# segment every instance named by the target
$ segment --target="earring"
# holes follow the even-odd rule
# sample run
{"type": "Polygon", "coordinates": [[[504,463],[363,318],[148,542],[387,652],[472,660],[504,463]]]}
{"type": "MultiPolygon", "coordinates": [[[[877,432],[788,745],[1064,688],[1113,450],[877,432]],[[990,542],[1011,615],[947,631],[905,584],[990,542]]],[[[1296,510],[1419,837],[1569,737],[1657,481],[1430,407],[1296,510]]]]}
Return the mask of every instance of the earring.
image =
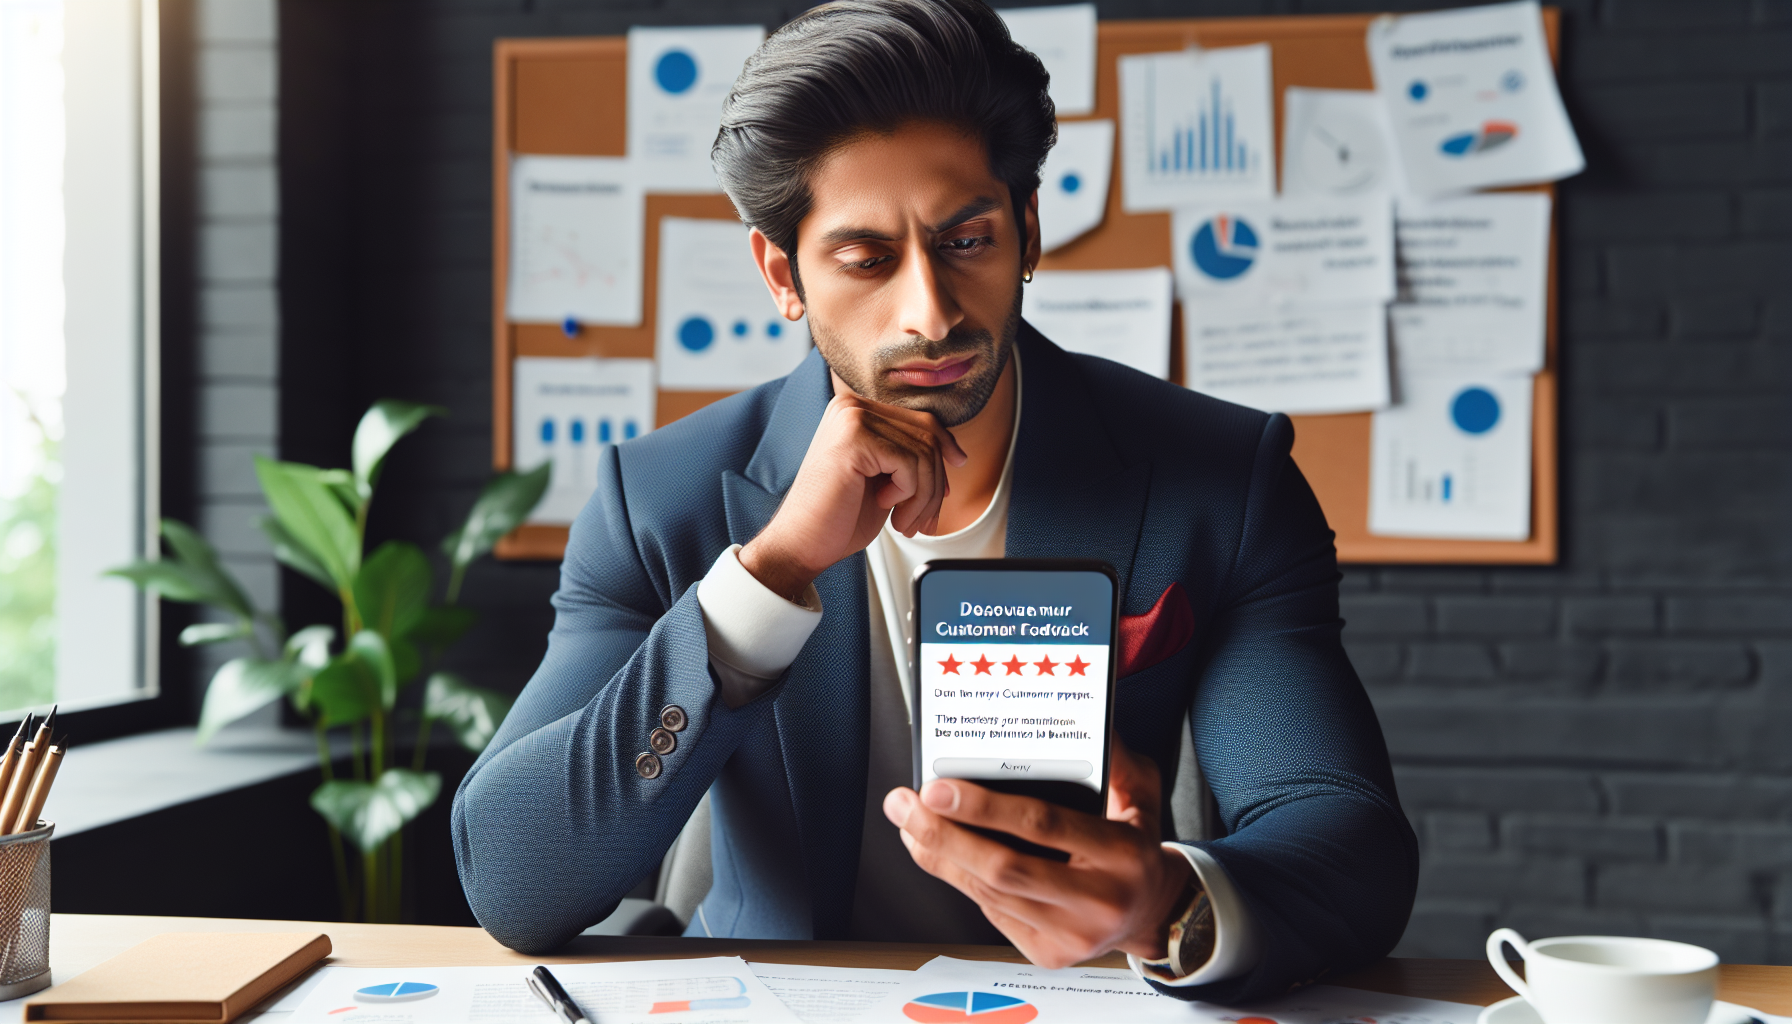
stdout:
{"type": "Polygon", "coordinates": [[[1024,284],[1030,283],[1033,279],[1034,275],[1033,269],[1029,267],[1024,270],[1021,279],[1024,284]]]}

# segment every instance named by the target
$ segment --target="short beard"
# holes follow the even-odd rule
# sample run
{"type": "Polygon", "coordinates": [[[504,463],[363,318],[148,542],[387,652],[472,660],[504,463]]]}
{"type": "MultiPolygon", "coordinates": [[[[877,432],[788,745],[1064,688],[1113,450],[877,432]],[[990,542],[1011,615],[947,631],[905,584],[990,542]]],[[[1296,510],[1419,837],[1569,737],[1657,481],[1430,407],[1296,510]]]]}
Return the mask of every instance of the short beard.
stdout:
{"type": "Polygon", "coordinates": [[[907,340],[879,345],[862,365],[847,359],[852,348],[811,314],[809,326],[813,340],[834,373],[856,394],[872,401],[912,410],[932,412],[942,425],[952,429],[976,417],[987,405],[1013,352],[1021,317],[1021,292],[1017,289],[1014,303],[1003,324],[999,341],[986,329],[965,330],[955,327],[943,341],[907,340]],[[933,387],[885,384],[888,369],[914,358],[934,360],[974,352],[984,355],[982,368],[950,384],[933,387]]]}

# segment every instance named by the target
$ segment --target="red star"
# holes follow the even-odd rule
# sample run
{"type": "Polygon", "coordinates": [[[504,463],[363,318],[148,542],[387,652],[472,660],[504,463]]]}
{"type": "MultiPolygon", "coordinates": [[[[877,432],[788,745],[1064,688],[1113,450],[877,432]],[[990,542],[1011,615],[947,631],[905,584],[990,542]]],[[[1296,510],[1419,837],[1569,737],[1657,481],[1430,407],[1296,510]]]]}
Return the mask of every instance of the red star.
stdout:
{"type": "Polygon", "coordinates": [[[947,659],[939,663],[946,674],[957,674],[957,670],[962,663],[958,662],[953,655],[949,654],[947,659]]]}
{"type": "Polygon", "coordinates": [[[1079,676],[1084,675],[1087,667],[1089,667],[1088,663],[1083,662],[1079,654],[1072,662],[1067,664],[1071,675],[1079,676]]]}
{"type": "Polygon", "coordinates": [[[1012,656],[1007,662],[1002,663],[1007,669],[1007,675],[1020,675],[1024,663],[1016,656],[1012,656]]]}
{"type": "Polygon", "coordinates": [[[1048,655],[1038,662],[1034,663],[1040,675],[1054,675],[1053,669],[1059,664],[1052,662],[1048,655]]]}
{"type": "Polygon", "coordinates": [[[990,674],[990,669],[995,663],[991,662],[987,659],[986,655],[980,654],[979,660],[971,663],[976,670],[976,674],[990,674]]]}

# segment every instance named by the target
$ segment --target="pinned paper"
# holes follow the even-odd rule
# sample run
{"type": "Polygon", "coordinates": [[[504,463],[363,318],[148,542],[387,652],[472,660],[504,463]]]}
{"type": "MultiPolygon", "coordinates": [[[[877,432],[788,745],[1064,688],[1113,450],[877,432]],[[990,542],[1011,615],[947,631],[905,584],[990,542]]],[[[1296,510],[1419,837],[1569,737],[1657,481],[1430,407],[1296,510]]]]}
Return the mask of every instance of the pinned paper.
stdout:
{"type": "Polygon", "coordinates": [[[1042,169],[1038,198],[1042,251],[1052,252],[1102,224],[1108,199],[1115,127],[1111,120],[1062,123],[1058,130],[1058,141],[1047,157],[1042,169]]]}
{"type": "Polygon", "coordinates": [[[1371,432],[1369,532],[1374,535],[1524,541],[1531,533],[1531,437],[1533,380],[1528,376],[1400,373],[1400,404],[1374,415],[1371,432]]]}
{"type": "Polygon", "coordinates": [[[788,374],[805,358],[811,342],[806,321],[787,322],[773,301],[749,247],[748,229],[736,221],[662,217],[660,232],[656,349],[660,387],[669,390],[738,390],[755,386],[788,374]]]}
{"type": "Polygon", "coordinates": [[[620,158],[520,156],[513,160],[511,174],[511,231],[506,316],[513,322],[581,323],[624,326],[638,325],[642,316],[642,252],[644,200],[627,162],[620,158]]]}
{"type": "Polygon", "coordinates": [[[1093,3],[1000,10],[996,12],[1006,24],[1013,40],[1039,57],[1050,76],[1050,94],[1059,117],[1090,114],[1095,106],[1097,11],[1093,3]]]}
{"type": "Polygon", "coordinates": [[[1258,306],[1199,301],[1184,304],[1185,378],[1190,389],[1257,409],[1295,414],[1322,414],[1367,411],[1386,407],[1391,399],[1385,309],[1378,302],[1331,306],[1258,306]]]}
{"type": "Polygon", "coordinates": [[[1171,350],[1172,275],[1167,267],[1134,270],[1038,271],[1023,292],[1023,317],[1045,336],[1066,350],[1108,358],[1160,378],[1169,377],[1171,350]]]}
{"type": "Polygon", "coordinates": [[[1397,360],[1403,369],[1455,367],[1483,372],[1530,373],[1544,366],[1550,197],[1542,193],[1497,193],[1434,201],[1401,200],[1396,214],[1396,242],[1399,258],[1399,300],[1390,308],[1397,360]]]}
{"type": "Polygon", "coordinates": [[[1388,301],[1395,293],[1392,212],[1389,197],[1378,194],[1354,198],[1304,198],[1254,202],[1214,203],[1178,208],[1173,217],[1173,256],[1179,297],[1186,303],[1211,301],[1268,303],[1388,301]]]}
{"type": "Polygon", "coordinates": [[[1404,180],[1386,108],[1374,91],[1312,89],[1290,86],[1284,90],[1284,143],[1282,167],[1282,194],[1286,196],[1348,196],[1379,192],[1398,194],[1404,191],[1404,180]]]}
{"type": "Polygon", "coordinates": [[[1534,0],[1377,19],[1368,32],[1368,46],[1378,92],[1387,108],[1410,188],[1422,195],[1441,195],[1497,186],[1553,181],[1582,171],[1585,160],[1562,103],[1547,50],[1540,7],[1534,0]]]}
{"type": "Polygon", "coordinates": [[[517,357],[513,364],[513,464],[520,470],[534,469],[545,462],[553,464],[549,489],[528,519],[532,523],[569,524],[579,515],[595,487],[598,462],[604,447],[637,437],[653,428],[655,412],[654,368],[652,359],[517,357]]]}
{"type": "Polygon", "coordinates": [[[1149,212],[1226,199],[1268,198],[1274,194],[1274,147],[1272,131],[1271,58],[1267,43],[1222,49],[1123,56],[1119,61],[1122,114],[1123,201],[1127,212],[1149,212]]]}
{"type": "Polygon", "coordinates": [[[765,38],[761,26],[686,28],[631,28],[628,34],[627,130],[629,158],[638,166],[642,182],[653,192],[720,192],[710,161],[710,151],[718,133],[723,104],[745,62],[765,38]]]}

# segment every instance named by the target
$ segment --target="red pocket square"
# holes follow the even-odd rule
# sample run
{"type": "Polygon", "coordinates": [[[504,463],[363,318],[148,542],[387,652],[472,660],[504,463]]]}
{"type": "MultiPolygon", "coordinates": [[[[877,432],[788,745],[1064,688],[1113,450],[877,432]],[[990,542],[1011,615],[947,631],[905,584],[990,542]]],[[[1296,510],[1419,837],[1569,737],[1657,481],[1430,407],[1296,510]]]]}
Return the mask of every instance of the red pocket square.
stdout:
{"type": "Polygon", "coordinates": [[[1135,616],[1121,616],[1119,620],[1119,656],[1118,676],[1123,677],[1145,670],[1173,656],[1193,637],[1195,630],[1194,616],[1184,588],[1179,582],[1170,585],[1147,613],[1135,616]]]}

